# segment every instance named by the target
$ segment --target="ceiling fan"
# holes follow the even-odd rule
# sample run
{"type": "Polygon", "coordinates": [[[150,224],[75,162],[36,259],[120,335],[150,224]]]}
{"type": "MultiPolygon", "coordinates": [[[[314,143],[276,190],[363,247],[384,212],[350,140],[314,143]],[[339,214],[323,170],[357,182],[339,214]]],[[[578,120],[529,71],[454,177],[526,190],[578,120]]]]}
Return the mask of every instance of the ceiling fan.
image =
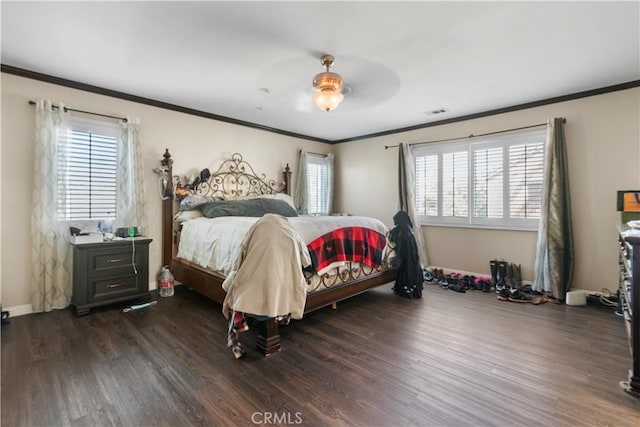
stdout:
{"type": "Polygon", "coordinates": [[[264,111],[268,111],[271,105],[276,108],[292,108],[296,111],[303,113],[326,111],[326,107],[318,106],[315,98],[322,94],[330,98],[340,99],[337,103],[329,106],[329,112],[339,106],[336,111],[345,112],[366,109],[386,101],[392,97],[400,88],[399,76],[387,64],[361,57],[347,54],[338,56],[341,75],[330,70],[336,62],[336,57],[325,53],[315,53],[326,71],[315,74],[307,56],[297,56],[272,63],[269,67],[262,69],[256,81],[256,89],[265,106],[264,111]]]}
{"type": "Polygon", "coordinates": [[[328,112],[336,108],[344,98],[342,77],[338,74],[330,71],[330,67],[334,65],[335,58],[331,55],[327,54],[321,57],[321,64],[326,67],[326,71],[316,74],[313,80],[313,86],[316,92],[313,96],[314,103],[322,110],[328,112]]]}

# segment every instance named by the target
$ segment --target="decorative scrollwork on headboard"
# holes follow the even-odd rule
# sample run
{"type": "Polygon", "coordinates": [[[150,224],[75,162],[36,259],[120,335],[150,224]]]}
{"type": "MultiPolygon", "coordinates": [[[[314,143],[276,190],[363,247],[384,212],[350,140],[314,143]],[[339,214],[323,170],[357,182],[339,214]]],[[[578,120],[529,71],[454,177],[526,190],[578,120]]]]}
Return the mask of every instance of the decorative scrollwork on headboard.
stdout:
{"type": "Polygon", "coordinates": [[[277,193],[285,188],[285,183],[281,182],[279,183],[272,179],[267,179],[265,174],[258,175],[250,164],[243,159],[242,155],[238,153],[234,153],[231,158],[223,162],[215,173],[209,174],[208,169],[204,169],[194,183],[188,184],[184,184],[178,183],[177,195],[196,194],[211,197],[219,196],[225,198],[232,198],[252,196],[277,193]]]}
{"type": "Polygon", "coordinates": [[[162,198],[162,265],[168,265],[177,252],[178,235],[180,227],[174,220],[174,215],[178,206],[178,200],[189,194],[199,194],[207,196],[219,196],[227,198],[277,193],[282,192],[290,194],[292,173],[288,163],[284,168],[281,181],[266,178],[265,174],[259,175],[255,173],[253,167],[243,160],[242,156],[237,153],[233,154],[231,159],[224,161],[214,174],[210,174],[208,168],[201,171],[200,176],[189,183],[173,173],[173,160],[167,148],[156,172],[161,175],[161,182],[163,187],[162,198]],[[173,184],[171,188],[167,188],[169,182],[173,184]],[[172,177],[170,182],[167,177],[172,177]]]}

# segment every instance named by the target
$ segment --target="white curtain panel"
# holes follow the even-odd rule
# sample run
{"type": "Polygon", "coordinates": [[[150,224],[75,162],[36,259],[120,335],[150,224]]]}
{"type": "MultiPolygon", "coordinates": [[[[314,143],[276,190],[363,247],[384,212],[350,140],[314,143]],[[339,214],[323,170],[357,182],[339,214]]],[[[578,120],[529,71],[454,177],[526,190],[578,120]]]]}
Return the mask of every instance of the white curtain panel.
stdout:
{"type": "Polygon", "coordinates": [[[538,229],[535,264],[534,267],[534,279],[532,285],[532,289],[536,291],[552,294],[552,287],[549,262],[549,252],[547,234],[551,190],[550,181],[552,161],[552,156],[549,154],[553,152],[554,138],[553,123],[548,122],[546,140],[544,150],[545,154],[543,168],[543,186],[541,198],[541,208],[538,229]]]}
{"type": "Polygon", "coordinates": [[[400,209],[407,213],[413,225],[413,230],[418,248],[421,265],[424,269],[429,265],[427,252],[422,230],[417,213],[415,198],[415,160],[411,146],[403,141],[399,146],[399,201],[400,209]]]}
{"type": "Polygon", "coordinates": [[[334,182],[334,156],[331,152],[325,156],[325,162],[327,169],[326,197],[326,211],[323,213],[328,216],[332,211],[333,190],[334,182]]]}
{"type": "Polygon", "coordinates": [[[142,234],[146,232],[147,220],[144,210],[145,202],[143,176],[144,171],[142,162],[140,136],[140,122],[138,118],[128,117],[126,121],[121,121],[123,130],[118,151],[118,183],[117,216],[114,222],[114,227],[125,227],[136,226],[142,234]]]}
{"type": "Polygon", "coordinates": [[[72,288],[71,259],[72,253],[67,222],[58,220],[57,214],[58,174],[58,134],[64,131],[64,104],[58,104],[59,108],[54,109],[51,101],[39,99],[36,103],[34,154],[32,211],[31,219],[32,259],[31,284],[31,294],[32,308],[34,312],[46,312],[67,307],[71,302],[72,288]]]}
{"type": "Polygon", "coordinates": [[[307,194],[308,190],[307,175],[307,166],[309,154],[305,151],[300,151],[299,161],[295,184],[295,190],[293,195],[293,199],[297,209],[300,214],[304,214],[308,213],[308,199],[307,194]]]}

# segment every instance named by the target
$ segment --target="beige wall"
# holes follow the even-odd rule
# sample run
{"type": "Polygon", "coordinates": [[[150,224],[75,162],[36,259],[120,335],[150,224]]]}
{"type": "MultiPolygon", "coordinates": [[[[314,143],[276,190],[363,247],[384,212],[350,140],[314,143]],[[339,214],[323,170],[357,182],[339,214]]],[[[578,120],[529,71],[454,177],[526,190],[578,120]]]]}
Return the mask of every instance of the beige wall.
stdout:
{"type": "MultiPolygon", "coordinates": [[[[0,177],[0,267],[1,303],[5,307],[30,305],[29,290],[31,177],[32,161],[33,107],[27,104],[28,99],[46,98],[75,108],[115,115],[140,116],[149,227],[144,233],[155,239],[150,248],[150,276],[154,277],[160,266],[160,202],[156,176],[151,170],[156,167],[165,147],[171,149],[175,162],[175,172],[182,174],[206,167],[213,169],[233,152],[240,152],[260,171],[275,177],[286,162],[296,169],[298,149],[336,154],[336,211],[377,217],[390,226],[397,207],[397,148],[385,150],[384,145],[394,145],[401,141],[414,142],[476,134],[544,122],[548,117],[567,117],[566,132],[568,147],[576,253],[576,262],[574,287],[596,290],[606,287],[615,291],[617,276],[617,251],[614,224],[619,217],[615,209],[615,191],[640,187],[640,88],[633,89],[473,120],[332,146],[183,114],[9,75],[2,74],[0,177]]],[[[423,227],[431,264],[458,270],[488,273],[488,260],[498,258],[522,264],[525,279],[531,280],[535,250],[536,233],[443,227],[423,227]]]]}
{"type": "MultiPolygon", "coordinates": [[[[616,190],[640,188],[640,87],[627,90],[477,119],[360,141],[340,144],[334,149],[338,166],[337,178],[336,208],[342,211],[378,217],[390,226],[398,205],[397,190],[397,148],[384,149],[384,145],[395,145],[402,141],[416,142],[459,137],[546,122],[546,118],[567,117],[565,128],[570,174],[570,188],[572,200],[575,252],[574,288],[597,290],[607,288],[614,292],[617,288],[617,246],[614,223],[620,218],[615,209],[616,190]]],[[[489,273],[488,260],[496,258],[522,264],[525,281],[532,279],[537,233],[525,232],[430,226],[423,228],[431,265],[480,273],[489,273]]]]}
{"type": "Polygon", "coordinates": [[[233,152],[239,152],[252,164],[257,172],[266,173],[269,178],[280,178],[282,169],[287,162],[296,169],[299,149],[323,153],[332,151],[330,145],[285,136],[254,129],[170,111],[14,76],[2,73],[1,78],[2,91],[1,130],[1,179],[0,202],[1,233],[0,244],[3,249],[1,256],[1,301],[4,307],[24,306],[30,304],[30,213],[32,189],[33,133],[34,107],[27,104],[29,99],[45,98],[72,108],[119,116],[128,115],[140,117],[146,199],[147,203],[146,212],[149,224],[144,233],[154,239],[150,247],[150,277],[155,277],[161,262],[161,223],[158,178],[151,170],[158,166],[165,148],[169,148],[174,158],[174,173],[183,174],[209,167],[212,171],[233,152]]]}

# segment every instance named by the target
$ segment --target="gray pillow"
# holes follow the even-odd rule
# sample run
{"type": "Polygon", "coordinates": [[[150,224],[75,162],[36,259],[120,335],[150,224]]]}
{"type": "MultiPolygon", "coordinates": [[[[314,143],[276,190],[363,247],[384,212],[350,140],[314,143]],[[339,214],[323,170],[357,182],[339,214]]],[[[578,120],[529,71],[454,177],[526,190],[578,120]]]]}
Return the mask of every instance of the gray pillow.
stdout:
{"type": "Polygon", "coordinates": [[[222,200],[222,198],[218,197],[205,196],[196,194],[190,194],[180,201],[180,211],[187,211],[197,209],[204,204],[214,201],[218,200],[222,200]]]}
{"type": "Polygon", "coordinates": [[[287,202],[276,199],[254,198],[256,199],[228,200],[215,201],[203,204],[200,208],[204,215],[209,218],[228,216],[261,217],[266,214],[270,213],[277,214],[287,217],[297,217],[298,215],[295,209],[290,206],[287,202]]]}

